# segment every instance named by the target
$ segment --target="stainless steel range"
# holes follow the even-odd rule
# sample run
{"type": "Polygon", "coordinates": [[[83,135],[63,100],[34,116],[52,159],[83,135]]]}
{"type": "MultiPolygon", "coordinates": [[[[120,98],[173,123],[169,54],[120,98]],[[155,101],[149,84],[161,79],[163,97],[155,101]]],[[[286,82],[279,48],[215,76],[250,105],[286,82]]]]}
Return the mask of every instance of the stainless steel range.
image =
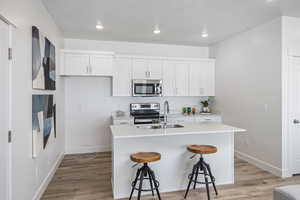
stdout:
{"type": "Polygon", "coordinates": [[[148,124],[159,123],[163,120],[163,116],[160,115],[160,104],[158,103],[132,103],[134,104],[130,104],[130,113],[134,118],[134,124],[148,124]]]}

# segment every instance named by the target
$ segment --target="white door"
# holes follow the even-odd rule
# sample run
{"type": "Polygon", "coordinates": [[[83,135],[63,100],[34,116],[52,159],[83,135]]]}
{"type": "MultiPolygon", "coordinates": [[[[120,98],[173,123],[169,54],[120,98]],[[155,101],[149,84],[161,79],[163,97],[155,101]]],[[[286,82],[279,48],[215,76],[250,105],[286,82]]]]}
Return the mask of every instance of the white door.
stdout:
{"type": "Polygon", "coordinates": [[[114,63],[114,67],[113,86],[113,96],[131,96],[131,78],[132,62],[131,58],[116,58],[114,63]]]}
{"type": "Polygon", "coordinates": [[[154,79],[158,80],[162,79],[162,69],[163,61],[161,60],[149,59],[148,61],[148,65],[149,77],[150,79],[154,79]]]}
{"type": "Polygon", "coordinates": [[[134,58],[133,57],[132,73],[133,79],[146,79],[150,78],[150,74],[148,70],[148,61],[146,59],[134,58]]]}
{"type": "Polygon", "coordinates": [[[300,58],[292,57],[290,57],[289,60],[289,95],[289,122],[290,132],[292,144],[292,173],[295,174],[299,174],[300,172],[300,77],[300,58]]]}
{"type": "Polygon", "coordinates": [[[9,62],[8,58],[9,38],[9,26],[0,20],[0,92],[1,96],[0,101],[0,155],[0,200],[6,200],[8,199],[9,171],[8,167],[9,159],[8,131],[9,129],[9,71],[9,62]]]}
{"type": "Polygon", "coordinates": [[[64,62],[65,69],[64,74],[65,75],[88,75],[90,74],[90,70],[89,55],[82,54],[78,54],[66,53],[64,57],[65,64],[64,62]]]}
{"type": "Polygon", "coordinates": [[[180,62],[176,62],[176,72],[175,76],[176,88],[175,90],[176,96],[188,96],[189,94],[189,65],[187,62],[183,62],[179,61],[180,62]]]}
{"type": "Polygon", "coordinates": [[[175,82],[176,66],[176,62],[170,61],[165,61],[163,65],[163,96],[176,96],[176,86],[175,82]]]}
{"type": "Polygon", "coordinates": [[[94,75],[103,76],[112,76],[113,74],[113,58],[112,56],[100,55],[91,55],[90,58],[90,74],[94,75]]]}

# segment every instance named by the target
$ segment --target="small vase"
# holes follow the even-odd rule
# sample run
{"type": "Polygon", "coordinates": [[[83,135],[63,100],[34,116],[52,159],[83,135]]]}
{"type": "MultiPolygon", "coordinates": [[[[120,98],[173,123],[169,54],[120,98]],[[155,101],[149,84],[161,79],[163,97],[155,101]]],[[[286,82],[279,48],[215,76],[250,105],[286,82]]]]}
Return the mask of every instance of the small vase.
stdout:
{"type": "Polygon", "coordinates": [[[210,111],[209,107],[203,107],[203,112],[205,113],[209,113],[210,111]]]}

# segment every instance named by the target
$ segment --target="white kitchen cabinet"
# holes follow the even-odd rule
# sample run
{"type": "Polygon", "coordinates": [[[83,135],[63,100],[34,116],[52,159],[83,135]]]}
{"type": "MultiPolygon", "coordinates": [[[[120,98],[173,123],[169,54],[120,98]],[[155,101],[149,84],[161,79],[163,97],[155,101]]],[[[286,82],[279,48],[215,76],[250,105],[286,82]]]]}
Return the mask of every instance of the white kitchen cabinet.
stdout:
{"type": "Polygon", "coordinates": [[[176,71],[175,72],[176,66],[176,62],[172,61],[165,61],[163,67],[163,85],[162,90],[163,88],[163,95],[166,96],[176,96],[176,85],[175,81],[176,71]]]}
{"type": "Polygon", "coordinates": [[[132,59],[129,57],[116,57],[114,61],[114,65],[113,69],[114,73],[113,76],[113,96],[131,96],[131,83],[132,77],[131,79],[132,65],[132,59]]]}
{"type": "Polygon", "coordinates": [[[176,63],[176,73],[175,80],[176,88],[175,90],[176,96],[188,96],[189,94],[189,64],[181,61],[176,63]]]}
{"type": "Polygon", "coordinates": [[[164,62],[163,71],[163,95],[166,96],[188,96],[188,91],[189,83],[188,79],[189,77],[189,64],[185,62],[181,61],[173,60],[167,60],[164,62]]]}
{"type": "Polygon", "coordinates": [[[100,76],[112,76],[113,74],[113,59],[112,55],[108,56],[108,55],[95,54],[90,56],[90,64],[91,72],[89,72],[93,75],[100,76]]]}
{"type": "Polygon", "coordinates": [[[132,75],[133,79],[161,79],[162,77],[162,61],[158,59],[139,58],[133,58],[132,75]]]}
{"type": "Polygon", "coordinates": [[[63,75],[88,75],[89,73],[90,68],[89,61],[89,55],[85,54],[68,53],[63,57],[64,63],[64,70],[61,71],[61,75],[63,72],[63,75]]]}
{"type": "Polygon", "coordinates": [[[60,75],[73,76],[112,76],[113,74],[113,53],[107,52],[99,52],[81,51],[63,50],[61,55],[62,61],[60,75]]]}
{"type": "Polygon", "coordinates": [[[215,94],[215,71],[214,60],[204,60],[202,61],[194,61],[190,62],[189,77],[189,96],[214,96],[215,94]]]}

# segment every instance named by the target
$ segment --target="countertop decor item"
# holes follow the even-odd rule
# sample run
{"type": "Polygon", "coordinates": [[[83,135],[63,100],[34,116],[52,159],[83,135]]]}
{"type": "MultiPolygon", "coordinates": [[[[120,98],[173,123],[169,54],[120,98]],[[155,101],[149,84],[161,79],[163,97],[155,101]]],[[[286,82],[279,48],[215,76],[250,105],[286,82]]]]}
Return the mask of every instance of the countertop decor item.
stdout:
{"type": "Polygon", "coordinates": [[[202,104],[203,108],[202,107],[202,112],[206,113],[210,113],[209,103],[209,99],[207,100],[201,101],[200,103],[202,104]]]}

